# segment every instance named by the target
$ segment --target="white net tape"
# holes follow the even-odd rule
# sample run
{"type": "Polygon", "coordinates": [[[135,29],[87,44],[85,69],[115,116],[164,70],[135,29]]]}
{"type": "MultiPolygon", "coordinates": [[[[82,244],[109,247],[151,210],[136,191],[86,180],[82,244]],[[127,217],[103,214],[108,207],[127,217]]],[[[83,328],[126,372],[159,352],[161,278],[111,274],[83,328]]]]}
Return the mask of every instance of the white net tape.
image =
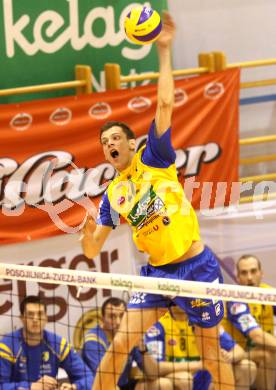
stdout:
{"type": "Polygon", "coordinates": [[[61,285],[72,285],[80,287],[101,288],[109,288],[113,290],[125,290],[129,292],[142,292],[166,295],[189,297],[193,297],[205,299],[210,299],[251,303],[257,303],[267,305],[276,305],[276,288],[262,288],[236,285],[220,284],[200,282],[165,279],[118,274],[60,269],[47,267],[48,268],[0,263],[0,278],[29,281],[44,283],[51,283],[61,285]]]}

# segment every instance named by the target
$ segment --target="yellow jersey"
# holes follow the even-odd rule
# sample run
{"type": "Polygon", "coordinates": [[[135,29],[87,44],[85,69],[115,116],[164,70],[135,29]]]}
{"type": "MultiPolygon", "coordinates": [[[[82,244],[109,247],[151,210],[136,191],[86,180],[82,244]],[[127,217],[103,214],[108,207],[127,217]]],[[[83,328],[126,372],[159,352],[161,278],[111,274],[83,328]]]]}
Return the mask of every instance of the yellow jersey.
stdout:
{"type": "Polygon", "coordinates": [[[112,209],[122,216],[132,228],[133,239],[138,249],[149,254],[149,263],[154,266],[165,265],[182,256],[187,252],[193,241],[200,240],[198,221],[195,213],[192,207],[186,198],[182,187],[178,180],[175,163],[166,168],[157,168],[144,164],[141,157],[144,149],[143,147],[135,155],[130,166],[116,177],[109,186],[107,190],[107,196],[112,209]]]}
{"type": "Polygon", "coordinates": [[[151,354],[159,361],[184,361],[199,360],[200,358],[198,350],[196,345],[196,341],[192,327],[188,325],[188,321],[178,321],[173,319],[169,313],[166,313],[155,325],[148,330],[145,340],[147,346],[151,354]]]}

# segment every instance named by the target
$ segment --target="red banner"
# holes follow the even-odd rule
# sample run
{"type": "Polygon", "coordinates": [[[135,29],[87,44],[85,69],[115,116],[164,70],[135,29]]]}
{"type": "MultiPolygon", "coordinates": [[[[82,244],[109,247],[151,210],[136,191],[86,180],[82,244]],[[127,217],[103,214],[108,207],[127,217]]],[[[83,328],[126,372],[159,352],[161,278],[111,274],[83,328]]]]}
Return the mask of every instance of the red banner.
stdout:
{"type": "MultiPolygon", "coordinates": [[[[87,209],[97,204],[104,189],[104,183],[114,177],[114,169],[104,161],[99,139],[99,127],[108,120],[118,120],[126,122],[135,132],[138,138],[138,145],[144,141],[156,108],[156,86],[151,85],[132,89],[100,93],[77,97],[70,97],[29,102],[15,105],[2,105],[0,120],[1,129],[0,160],[1,207],[0,224],[1,233],[0,244],[41,238],[64,233],[73,233],[78,230],[87,209]]],[[[175,98],[175,105],[173,117],[173,143],[177,153],[176,163],[180,181],[186,180],[184,188],[188,197],[196,208],[204,208],[227,204],[231,196],[231,184],[238,181],[238,161],[239,157],[238,140],[239,69],[233,69],[222,72],[176,81],[175,98]]]]}

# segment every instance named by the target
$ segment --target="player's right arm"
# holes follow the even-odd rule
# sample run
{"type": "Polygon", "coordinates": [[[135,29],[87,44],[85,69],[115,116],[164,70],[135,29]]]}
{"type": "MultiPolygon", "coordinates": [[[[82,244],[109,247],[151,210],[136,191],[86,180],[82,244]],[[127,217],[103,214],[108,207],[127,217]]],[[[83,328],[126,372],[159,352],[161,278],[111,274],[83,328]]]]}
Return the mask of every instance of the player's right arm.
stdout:
{"type": "Polygon", "coordinates": [[[98,216],[97,221],[91,216],[89,214],[82,230],[81,241],[82,246],[85,256],[91,259],[98,255],[112,229],[114,229],[119,222],[119,215],[112,208],[110,202],[108,198],[107,192],[105,192],[100,203],[98,216]]]}

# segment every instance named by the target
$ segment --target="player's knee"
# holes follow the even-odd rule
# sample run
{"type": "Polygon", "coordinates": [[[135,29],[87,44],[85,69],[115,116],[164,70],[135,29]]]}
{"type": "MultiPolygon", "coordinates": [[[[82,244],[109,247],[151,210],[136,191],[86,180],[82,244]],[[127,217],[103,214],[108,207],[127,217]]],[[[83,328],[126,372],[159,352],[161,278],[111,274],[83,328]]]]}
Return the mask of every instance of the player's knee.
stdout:
{"type": "Polygon", "coordinates": [[[257,366],[252,360],[244,359],[236,365],[234,366],[235,380],[238,384],[241,380],[244,385],[245,383],[247,387],[253,384],[255,380],[257,372],[257,366]]]}
{"type": "Polygon", "coordinates": [[[174,384],[174,388],[184,390],[192,390],[193,386],[193,376],[191,373],[183,371],[184,372],[177,372],[175,373],[174,384]]]}
{"type": "Polygon", "coordinates": [[[159,389],[166,390],[172,390],[174,389],[174,385],[172,381],[173,380],[171,380],[167,378],[160,378],[159,381],[160,381],[158,389],[161,388],[159,389]]]}
{"type": "Polygon", "coordinates": [[[263,367],[265,368],[268,367],[274,367],[275,363],[275,357],[276,359],[275,352],[267,350],[263,350],[262,356],[258,359],[258,364],[263,367]]]}

